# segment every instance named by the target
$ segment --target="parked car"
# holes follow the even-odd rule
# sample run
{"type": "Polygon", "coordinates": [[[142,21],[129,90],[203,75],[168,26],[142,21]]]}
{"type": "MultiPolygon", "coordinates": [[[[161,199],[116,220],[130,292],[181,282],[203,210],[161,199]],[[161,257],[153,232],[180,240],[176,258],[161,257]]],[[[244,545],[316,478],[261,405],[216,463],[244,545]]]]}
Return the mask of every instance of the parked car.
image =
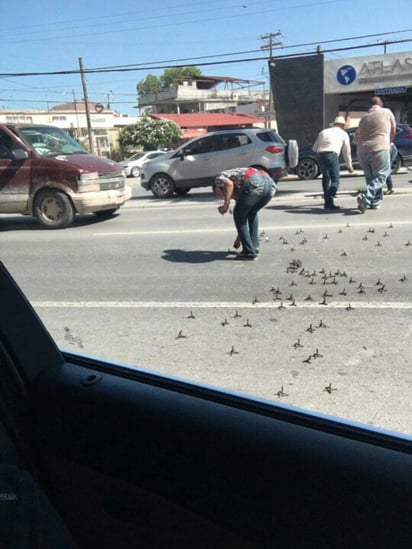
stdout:
{"type": "Polygon", "coordinates": [[[157,150],[155,151],[145,151],[139,152],[135,154],[126,160],[119,163],[124,168],[126,176],[139,177],[140,175],[143,164],[147,161],[155,158],[164,154],[166,151],[157,150]]]}
{"type": "Polygon", "coordinates": [[[412,438],[373,428],[175,378],[67,352],[61,352],[4,265],[0,261],[0,487],[0,546],[9,548],[24,547],[124,549],[176,547],[181,548],[286,548],[291,549],[410,548],[412,539],[412,438]]]}
{"type": "Polygon", "coordinates": [[[258,128],[247,128],[249,129],[222,130],[208,133],[193,139],[178,148],[144,164],[141,176],[141,183],[144,189],[149,190],[158,198],[167,198],[175,194],[185,194],[193,187],[210,186],[217,174],[226,169],[245,166],[251,166],[265,170],[276,180],[287,174],[289,169],[296,166],[298,158],[298,148],[296,140],[291,140],[287,143],[273,130],[258,128]]]}
{"type": "Polygon", "coordinates": [[[58,229],[70,225],[76,213],[93,213],[102,218],[112,216],[131,196],[131,188],[126,185],[122,167],[110,160],[91,154],[66,132],[54,126],[36,125],[0,124],[0,213],[16,213],[34,215],[44,227],[58,229]]]}
{"type": "MultiPolygon", "coordinates": [[[[412,165],[412,128],[406,124],[397,124],[397,131],[394,142],[398,149],[398,154],[392,165],[392,169],[393,173],[397,172],[401,167],[412,165]]],[[[320,169],[318,159],[318,154],[314,152],[312,148],[308,146],[299,149],[299,159],[295,171],[299,178],[304,180],[314,179],[320,175],[320,169]]],[[[350,128],[346,130],[350,138],[353,165],[355,169],[361,169],[357,157],[357,147],[353,140],[354,133],[358,128],[350,128]]],[[[341,169],[346,169],[346,164],[341,156],[341,169]]]]}

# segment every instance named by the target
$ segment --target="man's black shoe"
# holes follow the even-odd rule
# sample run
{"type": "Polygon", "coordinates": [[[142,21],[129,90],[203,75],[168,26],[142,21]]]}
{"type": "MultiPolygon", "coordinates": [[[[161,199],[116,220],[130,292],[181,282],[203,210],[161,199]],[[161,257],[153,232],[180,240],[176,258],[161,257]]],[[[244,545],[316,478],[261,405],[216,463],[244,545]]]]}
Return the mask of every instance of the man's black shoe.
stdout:
{"type": "Polygon", "coordinates": [[[337,205],[333,203],[331,204],[325,204],[324,207],[326,209],[335,210],[340,209],[340,206],[337,205]]]}

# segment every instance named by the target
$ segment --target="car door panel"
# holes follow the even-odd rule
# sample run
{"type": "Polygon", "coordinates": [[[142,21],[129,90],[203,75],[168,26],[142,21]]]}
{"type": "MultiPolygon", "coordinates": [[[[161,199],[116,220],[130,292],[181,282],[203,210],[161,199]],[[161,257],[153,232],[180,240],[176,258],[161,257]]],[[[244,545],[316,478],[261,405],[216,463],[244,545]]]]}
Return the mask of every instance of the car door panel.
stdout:
{"type": "Polygon", "coordinates": [[[15,366],[29,409],[24,422],[30,433],[39,473],[52,500],[66,521],[80,547],[118,548],[139,547],[285,547],[290,548],[409,547],[411,539],[412,469],[410,437],[397,436],[259,400],[137,369],[133,369],[73,354],[59,352],[34,311],[21,294],[5,269],[0,264],[0,298],[9,313],[0,317],[0,363],[15,366]],[[23,332],[29,349],[23,350],[21,344],[23,332]]]}

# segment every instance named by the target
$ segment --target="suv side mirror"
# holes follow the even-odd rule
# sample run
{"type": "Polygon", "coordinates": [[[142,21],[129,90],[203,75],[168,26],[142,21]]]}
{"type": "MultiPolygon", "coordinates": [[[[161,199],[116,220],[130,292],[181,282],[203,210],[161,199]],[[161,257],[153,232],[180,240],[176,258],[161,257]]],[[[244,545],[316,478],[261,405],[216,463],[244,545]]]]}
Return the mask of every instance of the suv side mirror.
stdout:
{"type": "Polygon", "coordinates": [[[15,160],[25,160],[29,158],[29,153],[23,149],[21,148],[19,148],[12,151],[12,158],[15,160]]]}

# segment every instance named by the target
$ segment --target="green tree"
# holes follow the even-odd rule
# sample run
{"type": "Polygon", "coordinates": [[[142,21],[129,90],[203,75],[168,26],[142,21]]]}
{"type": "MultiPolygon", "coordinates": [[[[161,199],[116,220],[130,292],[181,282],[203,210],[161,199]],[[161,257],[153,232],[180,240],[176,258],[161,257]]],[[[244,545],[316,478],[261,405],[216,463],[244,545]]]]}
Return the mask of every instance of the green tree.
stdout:
{"type": "Polygon", "coordinates": [[[199,68],[192,66],[183,67],[169,68],[164,70],[163,74],[158,77],[152,74],[148,74],[145,78],[137,83],[137,91],[139,95],[148,94],[155,94],[168,89],[178,81],[191,78],[202,74],[199,68]]]}
{"type": "Polygon", "coordinates": [[[122,146],[141,146],[146,150],[157,149],[161,147],[171,148],[178,141],[181,132],[179,127],[175,122],[163,119],[153,118],[150,115],[146,114],[141,117],[137,123],[124,127],[120,132],[119,137],[119,141],[122,146]]]}
{"type": "Polygon", "coordinates": [[[202,74],[199,68],[192,66],[183,67],[171,68],[165,69],[163,73],[159,78],[161,85],[162,89],[167,89],[178,81],[188,79],[192,77],[199,76],[202,74]]]}
{"type": "Polygon", "coordinates": [[[158,77],[152,74],[148,74],[144,80],[138,82],[137,86],[137,90],[138,94],[155,94],[161,92],[161,83],[158,77]]]}

